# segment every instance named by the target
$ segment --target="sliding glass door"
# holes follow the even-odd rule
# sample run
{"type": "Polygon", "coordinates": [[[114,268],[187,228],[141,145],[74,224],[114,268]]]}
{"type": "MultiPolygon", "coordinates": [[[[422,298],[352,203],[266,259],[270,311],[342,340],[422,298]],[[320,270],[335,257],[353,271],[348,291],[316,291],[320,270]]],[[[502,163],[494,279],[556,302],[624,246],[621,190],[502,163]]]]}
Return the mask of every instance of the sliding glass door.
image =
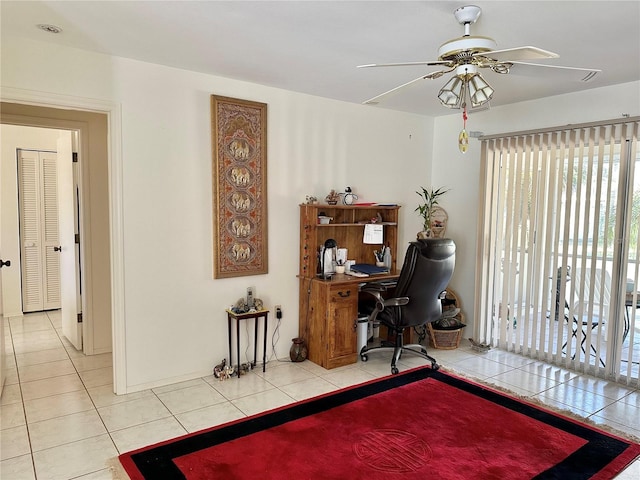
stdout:
{"type": "Polygon", "coordinates": [[[481,218],[474,333],[475,339],[490,345],[579,370],[635,384],[639,380],[640,342],[639,280],[640,156],[637,146],[639,119],[626,119],[617,123],[575,126],[565,129],[518,133],[483,139],[484,203],[481,218]]]}

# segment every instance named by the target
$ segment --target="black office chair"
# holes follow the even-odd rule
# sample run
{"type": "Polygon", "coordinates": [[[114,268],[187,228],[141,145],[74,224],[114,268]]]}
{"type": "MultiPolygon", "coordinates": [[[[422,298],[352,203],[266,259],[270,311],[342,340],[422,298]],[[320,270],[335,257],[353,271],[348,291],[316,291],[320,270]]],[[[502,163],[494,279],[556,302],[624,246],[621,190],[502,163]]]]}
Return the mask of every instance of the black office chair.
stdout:
{"type": "Polygon", "coordinates": [[[368,322],[384,324],[395,337],[394,346],[383,345],[369,348],[366,344],[360,351],[362,361],[368,361],[368,353],[379,349],[394,350],[391,365],[392,374],[398,374],[397,362],[404,351],[421,356],[430,361],[433,369],[439,368],[435,359],[427,354],[426,348],[420,344],[404,345],[403,336],[405,329],[422,326],[441,318],[442,307],[439,295],[445,290],[453,273],[455,262],[455,243],[450,239],[436,239],[430,238],[411,242],[408,248],[396,287],[392,298],[384,298],[385,285],[373,282],[363,286],[361,292],[371,295],[376,299],[368,316],[368,322]]]}

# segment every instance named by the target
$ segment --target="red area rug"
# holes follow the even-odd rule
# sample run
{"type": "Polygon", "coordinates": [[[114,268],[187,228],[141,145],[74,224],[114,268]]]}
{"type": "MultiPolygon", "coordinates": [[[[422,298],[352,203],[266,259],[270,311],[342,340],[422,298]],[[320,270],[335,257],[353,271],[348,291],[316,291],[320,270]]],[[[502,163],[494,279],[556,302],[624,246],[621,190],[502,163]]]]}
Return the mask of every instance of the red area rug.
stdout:
{"type": "Polygon", "coordinates": [[[132,480],[293,479],[454,479],[458,480],[517,479],[612,479],[640,454],[640,445],[585,424],[447,373],[421,368],[353,387],[127,453],[118,457],[132,480]]]}

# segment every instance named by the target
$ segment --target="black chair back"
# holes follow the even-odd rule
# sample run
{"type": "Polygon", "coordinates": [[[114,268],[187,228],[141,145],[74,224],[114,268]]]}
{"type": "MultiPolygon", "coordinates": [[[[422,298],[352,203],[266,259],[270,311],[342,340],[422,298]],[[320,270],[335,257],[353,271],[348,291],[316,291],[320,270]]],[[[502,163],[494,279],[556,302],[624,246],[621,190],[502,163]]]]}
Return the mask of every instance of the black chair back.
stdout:
{"type": "Polygon", "coordinates": [[[379,319],[385,323],[393,325],[397,328],[418,326],[438,320],[442,313],[442,307],[439,295],[448,286],[454,270],[455,262],[455,243],[450,239],[434,239],[430,238],[417,240],[409,245],[395,291],[394,297],[409,297],[408,305],[397,307],[388,308],[379,313],[379,319]]]}

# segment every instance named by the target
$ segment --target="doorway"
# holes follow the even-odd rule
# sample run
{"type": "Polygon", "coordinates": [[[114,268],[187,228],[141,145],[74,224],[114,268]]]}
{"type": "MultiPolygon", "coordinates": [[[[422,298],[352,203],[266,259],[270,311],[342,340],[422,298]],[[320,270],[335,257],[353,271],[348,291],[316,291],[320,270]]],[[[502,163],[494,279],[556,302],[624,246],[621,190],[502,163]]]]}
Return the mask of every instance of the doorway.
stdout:
{"type": "MultiPolygon", "coordinates": [[[[82,221],[80,227],[81,262],[83,274],[83,292],[84,303],[82,325],[84,340],[84,353],[88,355],[112,352],[111,278],[110,261],[109,189],[108,184],[108,119],[106,114],[9,103],[2,102],[2,124],[33,126],[78,132],[78,147],[80,161],[85,161],[80,170],[81,195],[79,201],[82,213],[82,221]]],[[[3,312],[5,316],[21,312],[15,305],[14,286],[19,279],[19,269],[3,269],[2,273],[3,312]]],[[[3,215],[2,241],[3,257],[19,259],[19,245],[16,228],[4,228],[11,219],[3,215]]],[[[17,202],[17,197],[7,199],[8,195],[3,187],[3,210],[7,208],[6,202],[17,202]]],[[[8,178],[3,175],[3,183],[8,178]]]]}

